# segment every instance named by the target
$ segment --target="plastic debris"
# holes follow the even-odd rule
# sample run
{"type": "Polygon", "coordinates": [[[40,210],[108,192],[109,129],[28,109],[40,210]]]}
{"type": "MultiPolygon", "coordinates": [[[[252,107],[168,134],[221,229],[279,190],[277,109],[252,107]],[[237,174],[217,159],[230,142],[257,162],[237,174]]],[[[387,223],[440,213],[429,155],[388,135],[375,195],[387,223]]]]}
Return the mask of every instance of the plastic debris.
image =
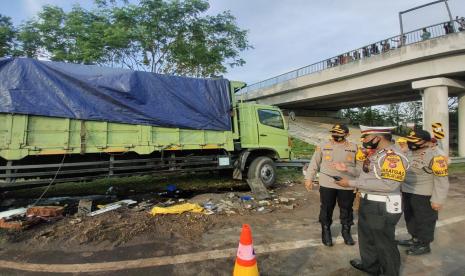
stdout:
{"type": "Polygon", "coordinates": [[[173,184],[170,184],[166,186],[166,191],[171,192],[175,192],[177,190],[177,186],[173,184]]]}
{"type": "Polygon", "coordinates": [[[285,203],[289,202],[289,199],[288,198],[280,197],[279,200],[280,202],[285,203]]]}
{"type": "Polygon", "coordinates": [[[258,202],[260,206],[268,206],[272,204],[268,201],[266,200],[262,200],[258,202]]]}
{"type": "Polygon", "coordinates": [[[200,205],[191,203],[183,203],[185,204],[176,205],[168,207],[153,207],[150,213],[155,216],[155,215],[166,214],[181,214],[185,212],[188,212],[201,213],[205,210],[200,205]]]}
{"type": "Polygon", "coordinates": [[[87,216],[93,216],[97,215],[110,211],[115,210],[122,207],[123,206],[130,206],[138,203],[137,202],[137,201],[132,200],[128,199],[129,200],[124,200],[118,201],[110,204],[104,205],[100,205],[96,207],[101,208],[98,210],[87,214],[87,216]]]}
{"type": "Polygon", "coordinates": [[[243,201],[248,201],[254,199],[250,196],[246,195],[247,196],[242,196],[239,198],[243,201]]]}
{"type": "Polygon", "coordinates": [[[110,205],[102,208],[98,210],[87,214],[87,216],[94,216],[99,215],[106,212],[110,211],[115,210],[122,207],[122,205],[118,204],[113,204],[115,205],[110,205]]]}
{"type": "Polygon", "coordinates": [[[27,213],[27,208],[16,208],[18,209],[14,209],[6,211],[0,212],[0,219],[4,218],[7,219],[11,217],[17,216],[21,216],[27,213]]]}

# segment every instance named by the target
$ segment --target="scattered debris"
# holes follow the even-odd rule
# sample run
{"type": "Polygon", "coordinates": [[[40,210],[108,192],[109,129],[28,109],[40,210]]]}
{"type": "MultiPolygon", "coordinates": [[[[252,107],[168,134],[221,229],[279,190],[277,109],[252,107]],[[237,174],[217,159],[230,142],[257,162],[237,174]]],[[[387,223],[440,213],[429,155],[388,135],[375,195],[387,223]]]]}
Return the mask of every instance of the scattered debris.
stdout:
{"type": "Polygon", "coordinates": [[[267,200],[262,200],[257,203],[261,206],[269,206],[272,204],[267,200]]]}
{"type": "Polygon", "coordinates": [[[176,203],[174,200],[170,199],[163,203],[164,206],[168,206],[172,205],[176,203]]]}
{"type": "Polygon", "coordinates": [[[217,209],[217,207],[214,203],[210,202],[207,202],[203,204],[203,206],[206,210],[213,211],[217,209]]]}
{"type": "Polygon", "coordinates": [[[80,215],[87,215],[87,214],[92,212],[92,207],[93,201],[88,199],[82,199],[79,201],[77,214],[80,215]]]}
{"type": "Polygon", "coordinates": [[[183,203],[185,204],[176,205],[169,207],[153,207],[150,213],[154,216],[162,214],[181,214],[185,212],[203,213],[204,208],[197,204],[187,203],[183,203]]]}
{"type": "Polygon", "coordinates": [[[70,224],[74,225],[78,224],[82,222],[82,218],[76,218],[71,220],[70,219],[70,224]]]}
{"type": "Polygon", "coordinates": [[[248,196],[241,196],[240,199],[244,201],[248,201],[254,199],[252,197],[247,195],[248,196]]]}
{"type": "Polygon", "coordinates": [[[98,210],[87,214],[87,216],[95,216],[104,213],[114,210],[115,210],[124,206],[130,206],[138,203],[136,202],[138,201],[130,200],[122,200],[110,204],[99,206],[97,206],[101,208],[98,210]]]}
{"type": "Polygon", "coordinates": [[[0,219],[6,218],[4,219],[6,219],[17,216],[21,216],[27,213],[27,208],[16,208],[18,209],[7,210],[9,211],[0,212],[0,219]]]}
{"type": "Polygon", "coordinates": [[[173,184],[170,184],[166,186],[166,191],[171,192],[175,192],[177,190],[177,186],[173,184]]]}
{"type": "Polygon", "coordinates": [[[292,210],[294,209],[294,205],[283,205],[282,207],[285,209],[292,210]]]}
{"type": "Polygon", "coordinates": [[[56,217],[60,217],[62,216],[64,211],[64,207],[60,206],[37,206],[29,208],[28,207],[26,214],[27,217],[38,217],[45,218],[56,217]]]}
{"type": "Polygon", "coordinates": [[[111,186],[107,189],[106,193],[107,195],[112,194],[113,194],[114,190],[115,190],[113,186],[111,186]]]}
{"type": "Polygon", "coordinates": [[[102,208],[98,210],[87,214],[87,216],[93,216],[100,215],[100,214],[114,210],[115,210],[122,207],[122,205],[118,204],[114,204],[116,205],[110,205],[102,208]]]}
{"type": "Polygon", "coordinates": [[[3,219],[5,218],[0,219],[0,228],[6,229],[21,230],[27,228],[40,222],[40,218],[36,217],[32,217],[28,218],[22,217],[24,218],[12,220],[3,219]]]}

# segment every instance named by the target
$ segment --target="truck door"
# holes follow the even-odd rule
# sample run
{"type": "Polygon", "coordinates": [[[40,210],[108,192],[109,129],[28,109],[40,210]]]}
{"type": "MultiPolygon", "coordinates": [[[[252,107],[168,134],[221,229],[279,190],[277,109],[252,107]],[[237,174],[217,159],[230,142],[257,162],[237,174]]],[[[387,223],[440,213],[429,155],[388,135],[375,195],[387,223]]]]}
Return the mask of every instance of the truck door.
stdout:
{"type": "Polygon", "coordinates": [[[280,158],[289,158],[288,131],[284,119],[280,110],[278,109],[272,109],[268,107],[257,107],[257,115],[259,140],[259,144],[261,148],[268,148],[273,149],[278,152],[280,158]]]}

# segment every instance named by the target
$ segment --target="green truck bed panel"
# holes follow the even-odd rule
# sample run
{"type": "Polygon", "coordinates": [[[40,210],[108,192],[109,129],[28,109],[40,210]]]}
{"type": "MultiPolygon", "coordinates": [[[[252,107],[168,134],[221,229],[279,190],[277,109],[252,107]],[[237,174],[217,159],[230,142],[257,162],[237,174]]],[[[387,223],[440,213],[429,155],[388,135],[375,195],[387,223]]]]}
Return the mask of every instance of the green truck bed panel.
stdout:
{"type": "Polygon", "coordinates": [[[155,127],[144,125],[137,125],[91,121],[84,121],[72,119],[25,115],[0,114],[0,157],[9,160],[18,160],[29,155],[35,155],[68,154],[112,152],[135,152],[139,154],[149,154],[155,151],[166,150],[221,149],[233,151],[233,131],[192,130],[186,129],[155,127]]]}

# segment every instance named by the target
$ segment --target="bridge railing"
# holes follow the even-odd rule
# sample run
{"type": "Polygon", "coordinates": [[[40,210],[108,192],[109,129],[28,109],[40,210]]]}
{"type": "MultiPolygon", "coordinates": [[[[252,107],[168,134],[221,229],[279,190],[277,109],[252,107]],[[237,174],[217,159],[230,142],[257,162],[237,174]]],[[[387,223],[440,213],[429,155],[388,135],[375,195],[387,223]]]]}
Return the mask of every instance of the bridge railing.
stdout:
{"type": "Polygon", "coordinates": [[[405,33],[404,34],[402,39],[400,35],[388,38],[339,55],[304,67],[299,68],[289,72],[247,86],[239,91],[239,94],[241,94],[267,87],[275,85],[282,82],[318,72],[341,65],[367,58],[400,48],[403,46],[439,37],[460,31],[464,31],[458,20],[454,20],[424,27],[405,33]],[[422,29],[426,29],[429,35],[424,33],[422,29]]]}

